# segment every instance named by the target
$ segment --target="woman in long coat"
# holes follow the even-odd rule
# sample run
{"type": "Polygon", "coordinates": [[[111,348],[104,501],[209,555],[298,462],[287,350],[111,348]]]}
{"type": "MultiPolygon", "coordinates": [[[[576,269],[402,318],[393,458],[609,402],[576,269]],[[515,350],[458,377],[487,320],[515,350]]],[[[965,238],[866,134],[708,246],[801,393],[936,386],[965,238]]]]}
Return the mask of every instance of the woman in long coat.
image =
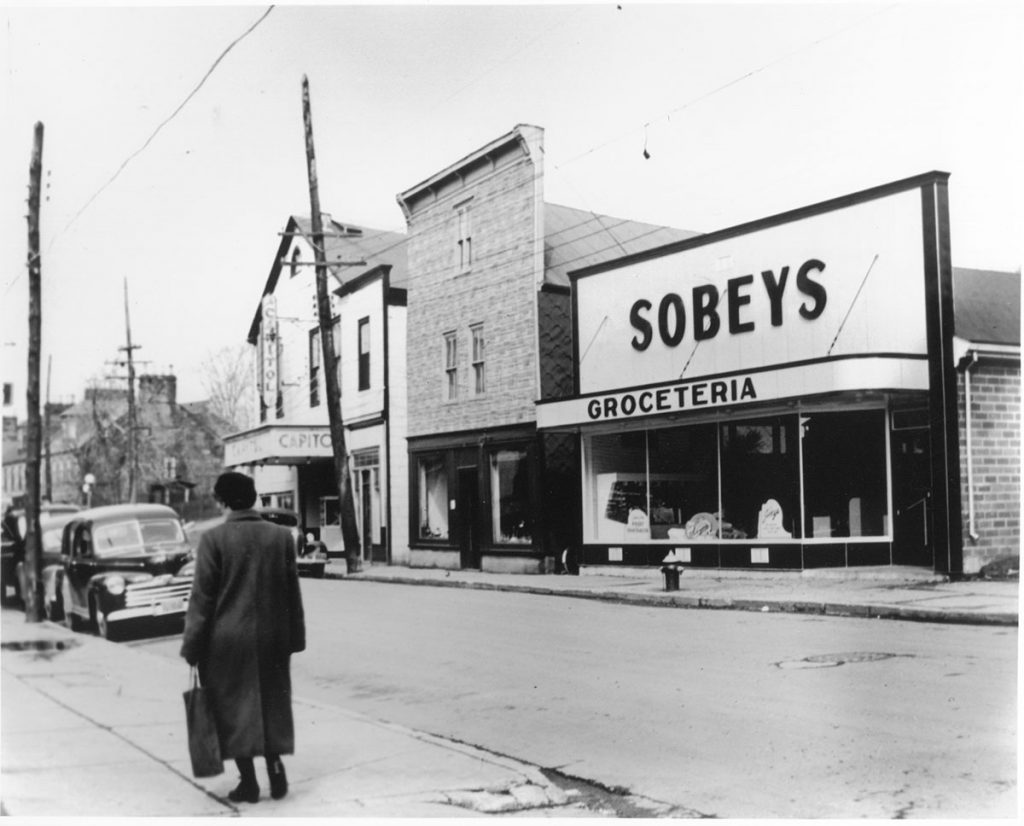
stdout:
{"type": "Polygon", "coordinates": [[[233,801],[256,802],[260,797],[252,758],[265,756],[273,798],[277,799],[287,794],[287,781],[280,755],[294,753],[294,729],[291,702],[290,655],[305,649],[304,616],[291,531],[265,521],[252,509],[257,495],[252,478],[233,472],[220,475],[214,489],[215,497],[228,509],[225,522],[204,533],[199,542],[194,580],[187,611],[181,654],[190,665],[198,665],[201,681],[211,695],[223,758],[235,758],[242,781],[228,796],[233,801]]]}

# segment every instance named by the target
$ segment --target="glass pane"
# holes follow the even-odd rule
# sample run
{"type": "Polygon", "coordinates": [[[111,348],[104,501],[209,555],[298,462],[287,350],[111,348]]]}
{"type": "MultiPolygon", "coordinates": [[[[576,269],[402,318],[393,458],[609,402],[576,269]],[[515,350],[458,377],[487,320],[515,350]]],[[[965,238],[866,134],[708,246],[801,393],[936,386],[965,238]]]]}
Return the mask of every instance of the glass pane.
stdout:
{"type": "Polygon", "coordinates": [[[529,468],[526,451],[518,450],[502,450],[490,456],[493,540],[499,543],[532,544],[532,524],[530,502],[529,468]]]}
{"type": "Polygon", "coordinates": [[[722,518],[722,539],[758,538],[769,542],[799,537],[802,533],[799,503],[799,467],[796,434],[797,419],[796,415],[776,417],[725,424],[721,428],[722,518]]]}
{"type": "Polygon", "coordinates": [[[646,434],[641,432],[619,434],[593,435],[587,442],[587,472],[585,502],[586,515],[585,521],[587,541],[608,542],[627,542],[642,541],[650,538],[645,451],[646,434]]]}
{"type": "Polygon", "coordinates": [[[709,424],[652,431],[648,433],[651,503],[651,538],[693,541],[718,539],[720,527],[718,511],[717,433],[715,425],[709,424]]]}
{"type": "Polygon", "coordinates": [[[805,511],[805,535],[809,538],[886,536],[888,532],[888,509],[885,425],[884,410],[841,413],[816,413],[801,416],[803,446],[805,511]]]}
{"type": "Polygon", "coordinates": [[[420,538],[443,539],[448,538],[448,498],[447,473],[442,456],[420,458],[419,463],[419,508],[420,538]]]}

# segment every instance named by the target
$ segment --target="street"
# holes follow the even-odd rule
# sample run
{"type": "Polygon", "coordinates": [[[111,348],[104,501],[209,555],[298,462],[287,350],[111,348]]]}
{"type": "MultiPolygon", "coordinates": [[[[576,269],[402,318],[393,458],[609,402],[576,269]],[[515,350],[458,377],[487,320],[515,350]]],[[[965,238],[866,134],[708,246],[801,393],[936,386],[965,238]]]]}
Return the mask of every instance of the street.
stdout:
{"type": "MultiPolygon", "coordinates": [[[[527,594],[327,580],[303,580],[309,648],[293,659],[294,694],[473,745],[664,807],[682,815],[726,817],[870,817],[877,818],[1012,817],[1016,810],[1016,630],[1005,628],[631,606],[527,594]]],[[[177,657],[178,639],[172,636],[127,643],[170,658],[177,657]]]]}

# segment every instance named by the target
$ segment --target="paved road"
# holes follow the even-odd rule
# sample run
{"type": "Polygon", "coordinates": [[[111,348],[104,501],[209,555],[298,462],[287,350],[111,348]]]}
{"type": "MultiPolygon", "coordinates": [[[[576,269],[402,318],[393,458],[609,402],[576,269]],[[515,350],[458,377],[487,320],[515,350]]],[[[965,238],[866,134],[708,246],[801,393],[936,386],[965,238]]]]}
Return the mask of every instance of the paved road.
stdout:
{"type": "MultiPolygon", "coordinates": [[[[1016,812],[1016,629],[923,624],[777,614],[687,611],[601,603],[538,595],[358,582],[303,580],[311,649],[294,659],[295,693],[474,745],[675,807],[678,813],[724,817],[1012,817],[1016,812]]],[[[176,657],[176,640],[132,643],[176,657]]]]}

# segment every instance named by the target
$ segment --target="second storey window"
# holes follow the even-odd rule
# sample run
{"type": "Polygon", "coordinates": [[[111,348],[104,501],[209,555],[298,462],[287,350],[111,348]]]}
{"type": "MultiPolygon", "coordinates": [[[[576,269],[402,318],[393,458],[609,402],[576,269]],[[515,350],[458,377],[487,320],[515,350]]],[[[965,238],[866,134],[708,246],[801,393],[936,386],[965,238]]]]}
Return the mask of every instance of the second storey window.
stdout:
{"type": "Polygon", "coordinates": [[[474,383],[474,395],[484,394],[486,387],[485,374],[484,329],[483,324],[478,324],[471,327],[472,347],[472,363],[474,383]]]}
{"type": "Polygon", "coordinates": [[[445,370],[445,387],[444,396],[446,400],[456,400],[458,390],[457,359],[457,334],[453,331],[444,334],[445,370]]]}
{"type": "Polygon", "coordinates": [[[360,320],[358,326],[358,344],[359,348],[358,377],[358,386],[359,390],[367,390],[370,386],[370,320],[368,317],[360,320]]]}
{"type": "Polygon", "coordinates": [[[461,273],[470,269],[472,264],[472,237],[471,216],[469,203],[456,206],[457,219],[456,224],[456,257],[457,271],[461,273]]]}
{"type": "Polygon", "coordinates": [[[310,331],[309,336],[309,403],[311,408],[319,405],[320,401],[319,386],[320,380],[321,346],[319,328],[310,331]]]}

